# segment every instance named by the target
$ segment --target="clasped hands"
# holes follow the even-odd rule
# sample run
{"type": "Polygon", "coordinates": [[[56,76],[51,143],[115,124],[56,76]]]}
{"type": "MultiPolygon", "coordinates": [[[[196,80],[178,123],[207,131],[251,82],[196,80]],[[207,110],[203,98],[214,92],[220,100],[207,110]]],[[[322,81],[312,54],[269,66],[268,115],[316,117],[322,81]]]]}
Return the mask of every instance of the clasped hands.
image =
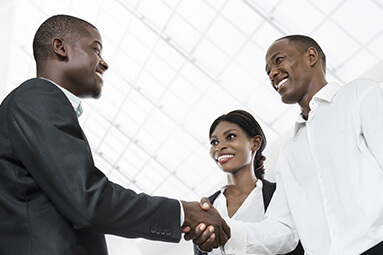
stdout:
{"type": "Polygon", "coordinates": [[[181,201],[184,209],[185,217],[184,223],[182,227],[183,232],[185,233],[184,238],[186,240],[193,240],[193,243],[198,246],[200,250],[210,252],[213,248],[217,248],[224,245],[230,237],[230,229],[226,222],[222,218],[216,209],[212,206],[207,198],[202,198],[200,203],[196,202],[191,202],[181,201]]]}

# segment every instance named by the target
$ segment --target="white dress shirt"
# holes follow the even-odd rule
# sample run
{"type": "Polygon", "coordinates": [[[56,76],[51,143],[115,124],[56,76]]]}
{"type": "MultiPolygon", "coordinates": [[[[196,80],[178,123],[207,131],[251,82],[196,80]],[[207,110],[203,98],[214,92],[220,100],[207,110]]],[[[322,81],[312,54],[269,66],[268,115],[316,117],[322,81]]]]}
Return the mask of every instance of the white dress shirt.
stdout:
{"type": "Polygon", "coordinates": [[[213,251],[208,253],[210,255],[236,255],[245,254],[246,248],[246,236],[243,235],[246,234],[241,227],[237,227],[236,221],[245,222],[258,222],[264,220],[264,206],[262,190],[263,184],[261,180],[257,180],[257,185],[250,193],[232,217],[230,218],[228,214],[227,201],[225,195],[223,194],[227,187],[223,187],[220,194],[218,195],[213,204],[216,209],[229,225],[231,229],[231,237],[228,241],[229,245],[229,249],[223,248],[214,249],[213,251]]]}
{"type": "Polygon", "coordinates": [[[268,208],[265,221],[257,223],[246,229],[251,235],[247,242],[247,250],[271,254],[283,246],[287,247],[291,239],[290,233],[296,228],[307,255],[352,255],[360,254],[383,240],[383,85],[364,79],[358,79],[343,87],[333,83],[325,86],[310,101],[310,111],[308,121],[299,116],[295,126],[294,137],[282,148],[276,167],[277,189],[268,208]]]}

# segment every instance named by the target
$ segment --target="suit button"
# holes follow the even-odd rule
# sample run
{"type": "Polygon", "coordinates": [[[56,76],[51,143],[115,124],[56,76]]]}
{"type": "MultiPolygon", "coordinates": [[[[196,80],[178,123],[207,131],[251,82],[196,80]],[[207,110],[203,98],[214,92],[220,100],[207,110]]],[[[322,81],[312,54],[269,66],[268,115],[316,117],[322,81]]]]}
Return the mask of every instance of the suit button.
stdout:
{"type": "Polygon", "coordinates": [[[150,230],[152,234],[155,234],[157,232],[157,228],[154,226],[152,226],[150,230]]]}
{"type": "Polygon", "coordinates": [[[170,236],[172,233],[170,229],[166,229],[165,233],[166,233],[167,236],[170,236]]]}

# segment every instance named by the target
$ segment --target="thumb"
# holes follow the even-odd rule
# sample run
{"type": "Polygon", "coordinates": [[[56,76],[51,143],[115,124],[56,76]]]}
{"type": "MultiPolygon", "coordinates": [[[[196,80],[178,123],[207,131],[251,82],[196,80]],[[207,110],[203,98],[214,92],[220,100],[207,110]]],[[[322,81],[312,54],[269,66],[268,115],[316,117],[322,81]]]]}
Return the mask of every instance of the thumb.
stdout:
{"type": "Polygon", "coordinates": [[[203,197],[200,202],[200,205],[201,209],[205,210],[206,211],[210,209],[211,205],[209,199],[207,197],[203,197]]]}

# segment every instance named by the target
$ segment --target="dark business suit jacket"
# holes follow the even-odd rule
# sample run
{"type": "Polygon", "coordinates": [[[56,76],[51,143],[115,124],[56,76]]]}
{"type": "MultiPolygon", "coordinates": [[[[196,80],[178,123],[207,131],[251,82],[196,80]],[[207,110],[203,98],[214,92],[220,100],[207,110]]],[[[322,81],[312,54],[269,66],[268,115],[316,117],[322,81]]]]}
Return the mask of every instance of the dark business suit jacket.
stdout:
{"type": "MultiPolygon", "coordinates": [[[[265,211],[266,211],[274,192],[276,188],[276,184],[268,181],[264,179],[262,179],[263,187],[262,186],[262,191],[264,206],[265,211]]],[[[303,249],[300,242],[299,242],[295,250],[287,254],[290,255],[303,255],[304,253],[303,249]]],[[[193,245],[194,253],[194,255],[205,255],[208,253],[203,252],[198,249],[196,245],[193,245]]],[[[212,205],[213,203],[217,197],[221,192],[222,191],[218,191],[209,197],[209,200],[212,205]]]]}
{"type": "Polygon", "coordinates": [[[140,194],[113,183],[94,165],[91,152],[71,104],[61,90],[49,81],[37,78],[26,81],[7,96],[0,106],[0,254],[5,255],[45,254],[49,255],[90,254],[107,254],[104,234],[112,234],[130,238],[142,237],[147,239],[174,242],[178,242],[181,236],[180,219],[180,206],[177,200],[140,194]]]}

